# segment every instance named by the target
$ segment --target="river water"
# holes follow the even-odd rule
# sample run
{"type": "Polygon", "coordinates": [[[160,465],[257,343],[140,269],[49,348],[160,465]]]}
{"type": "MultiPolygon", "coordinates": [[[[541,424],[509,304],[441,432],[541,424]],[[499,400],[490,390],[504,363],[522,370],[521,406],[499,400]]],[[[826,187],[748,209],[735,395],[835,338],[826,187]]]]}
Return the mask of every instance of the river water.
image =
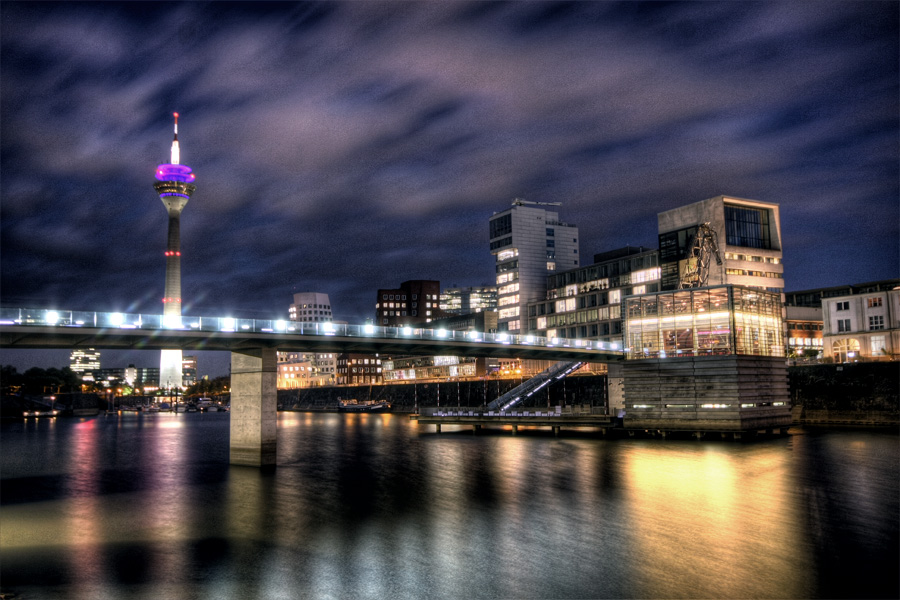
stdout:
{"type": "Polygon", "coordinates": [[[898,597],[900,498],[897,435],[862,431],[792,431],[790,436],[750,443],[636,439],[606,440],[578,431],[557,438],[541,431],[499,432],[446,431],[440,435],[402,415],[280,413],[278,419],[278,467],[272,472],[228,465],[228,413],[107,416],[4,423],[0,432],[0,590],[21,599],[426,598],[723,598],[898,597]]]}

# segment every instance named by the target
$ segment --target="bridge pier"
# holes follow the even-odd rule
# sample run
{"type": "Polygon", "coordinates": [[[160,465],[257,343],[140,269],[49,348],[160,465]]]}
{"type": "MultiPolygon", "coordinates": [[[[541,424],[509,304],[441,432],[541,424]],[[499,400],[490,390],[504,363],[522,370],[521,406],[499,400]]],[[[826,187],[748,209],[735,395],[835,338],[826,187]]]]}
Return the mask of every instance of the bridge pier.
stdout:
{"type": "Polygon", "coordinates": [[[231,353],[231,406],[230,429],[230,464],[264,468],[276,466],[277,380],[277,354],[274,348],[257,348],[231,353]]]}

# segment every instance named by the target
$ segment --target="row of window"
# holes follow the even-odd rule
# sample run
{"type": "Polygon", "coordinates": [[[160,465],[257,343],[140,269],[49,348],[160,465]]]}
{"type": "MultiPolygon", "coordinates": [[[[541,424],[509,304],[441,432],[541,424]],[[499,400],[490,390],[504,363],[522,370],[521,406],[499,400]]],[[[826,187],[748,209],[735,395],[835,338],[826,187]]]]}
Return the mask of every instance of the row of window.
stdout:
{"type": "Polygon", "coordinates": [[[777,257],[766,257],[754,255],[739,254],[727,252],[726,251],[725,256],[726,259],[747,261],[752,262],[763,262],[771,264],[779,264],[783,261],[777,257]]]}
{"type": "MultiPolygon", "coordinates": [[[[376,303],[376,309],[384,308],[389,309],[398,308],[402,308],[406,306],[406,303],[398,302],[388,302],[384,303],[376,303]]],[[[417,308],[418,304],[417,302],[411,302],[411,308],[417,308]]],[[[431,302],[425,302],[425,307],[429,308],[433,307],[431,302]]]]}
{"type": "MultiPolygon", "coordinates": [[[[868,317],[868,330],[881,330],[885,329],[884,316],[880,315],[873,315],[868,317]]],[[[840,333],[849,332],[853,331],[851,324],[851,319],[837,319],[837,331],[840,333]]]]}
{"type": "Polygon", "coordinates": [[[599,321],[616,320],[621,320],[621,305],[615,305],[607,307],[559,314],[553,314],[546,316],[540,316],[530,321],[533,327],[539,331],[565,325],[570,325],[578,323],[590,323],[599,321]]]}
{"type": "Polygon", "coordinates": [[[727,268],[726,273],[730,275],[776,278],[783,278],[783,273],[767,272],[751,270],[741,269],[727,268]]]}

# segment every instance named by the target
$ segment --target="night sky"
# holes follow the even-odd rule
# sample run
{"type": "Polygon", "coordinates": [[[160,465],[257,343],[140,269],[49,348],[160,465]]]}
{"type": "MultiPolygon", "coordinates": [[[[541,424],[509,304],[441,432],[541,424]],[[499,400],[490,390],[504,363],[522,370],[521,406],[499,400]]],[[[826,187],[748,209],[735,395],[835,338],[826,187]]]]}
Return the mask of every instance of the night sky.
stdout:
{"type": "MultiPolygon", "coordinates": [[[[891,278],[900,276],[898,12],[897,2],[499,3],[16,3],[1,3],[0,204],[0,297],[4,306],[162,313],[167,213],[153,190],[155,166],[168,160],[174,111],[178,111],[182,162],[194,168],[198,188],[182,215],[183,313],[284,319],[295,291],[328,292],[336,319],[355,323],[374,316],[375,291],[411,279],[437,279],[443,287],[491,284],[495,275],[488,245],[488,218],[517,198],[558,203],[561,220],[578,225],[583,265],[599,252],[630,245],[657,246],[656,213],[721,194],[780,203],[787,291],[891,278]]],[[[67,365],[67,352],[2,351],[0,361],[22,367],[67,365]]],[[[200,373],[222,374],[225,354],[204,366],[200,373]]],[[[159,354],[126,359],[151,367],[159,354]]],[[[104,366],[124,366],[104,356],[104,366]]]]}

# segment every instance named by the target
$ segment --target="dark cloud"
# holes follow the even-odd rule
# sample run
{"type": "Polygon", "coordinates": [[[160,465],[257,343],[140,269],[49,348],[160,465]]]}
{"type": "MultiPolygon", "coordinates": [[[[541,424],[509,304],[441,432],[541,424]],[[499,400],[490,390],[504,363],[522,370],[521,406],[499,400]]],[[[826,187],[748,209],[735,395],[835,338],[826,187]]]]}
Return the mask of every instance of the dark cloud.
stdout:
{"type": "Polygon", "coordinates": [[[294,291],[329,292],[337,318],[359,321],[372,315],[373,290],[415,278],[438,278],[443,284],[476,285],[493,279],[486,220],[516,197],[561,202],[560,217],[580,227],[582,257],[628,244],[654,246],[658,212],[723,193],[780,203],[788,290],[894,277],[898,274],[898,5],[880,2],[704,3],[242,3],[2,3],[0,127],[2,303],[159,312],[164,273],[165,213],[152,189],[152,169],[168,157],[172,111],[179,110],[183,161],[196,170],[198,189],[182,216],[184,308],[201,312],[233,311],[253,316],[284,315],[294,291]]]}

